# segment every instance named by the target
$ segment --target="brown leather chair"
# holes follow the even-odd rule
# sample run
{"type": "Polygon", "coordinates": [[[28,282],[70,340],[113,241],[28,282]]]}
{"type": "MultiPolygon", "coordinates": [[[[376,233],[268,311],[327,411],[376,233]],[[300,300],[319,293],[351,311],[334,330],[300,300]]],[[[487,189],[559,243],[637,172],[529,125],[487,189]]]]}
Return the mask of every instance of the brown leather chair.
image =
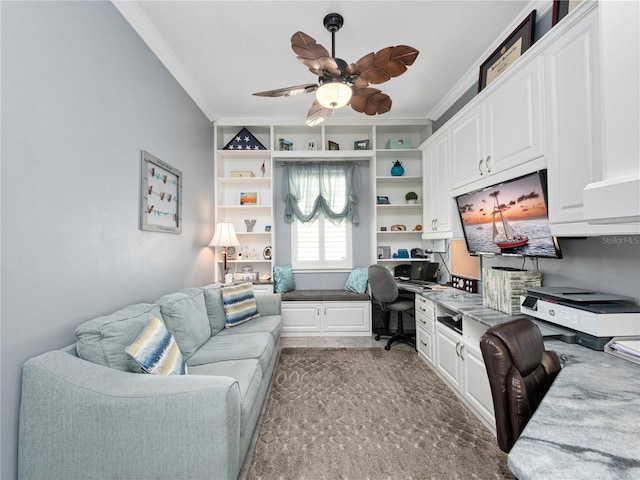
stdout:
{"type": "Polygon", "coordinates": [[[489,380],[495,413],[497,440],[500,449],[508,454],[562,367],[556,352],[545,351],[541,332],[534,323],[524,317],[509,322],[491,327],[481,336],[480,345],[489,380]]]}

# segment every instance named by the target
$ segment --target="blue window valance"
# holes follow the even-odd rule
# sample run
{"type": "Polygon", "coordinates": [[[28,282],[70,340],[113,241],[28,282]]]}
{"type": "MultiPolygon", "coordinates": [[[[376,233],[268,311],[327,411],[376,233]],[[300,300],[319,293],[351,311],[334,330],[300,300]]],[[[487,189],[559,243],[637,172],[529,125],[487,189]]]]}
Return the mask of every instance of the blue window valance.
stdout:
{"type": "Polygon", "coordinates": [[[335,223],[339,223],[344,219],[356,225],[360,223],[357,208],[360,191],[360,172],[359,165],[353,162],[290,162],[285,165],[283,176],[282,191],[282,197],[285,204],[284,221],[291,224],[295,218],[304,223],[311,223],[321,214],[326,218],[335,223]]]}

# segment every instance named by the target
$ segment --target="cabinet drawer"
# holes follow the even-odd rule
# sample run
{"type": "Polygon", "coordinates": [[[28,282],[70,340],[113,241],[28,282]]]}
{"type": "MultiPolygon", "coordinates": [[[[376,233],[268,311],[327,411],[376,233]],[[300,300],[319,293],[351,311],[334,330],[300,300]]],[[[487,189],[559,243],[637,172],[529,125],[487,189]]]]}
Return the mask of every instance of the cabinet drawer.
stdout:
{"type": "Polygon", "coordinates": [[[415,305],[416,313],[422,315],[428,319],[432,321],[435,319],[434,309],[435,309],[434,303],[432,301],[421,295],[415,295],[415,305]]]}
{"type": "Polygon", "coordinates": [[[421,327],[421,324],[418,324],[416,331],[416,345],[418,353],[429,364],[433,366],[434,364],[434,338],[433,334],[427,331],[421,327]]]}
{"type": "Polygon", "coordinates": [[[434,333],[434,321],[423,314],[419,311],[416,311],[416,325],[421,328],[432,334],[434,333]]]}

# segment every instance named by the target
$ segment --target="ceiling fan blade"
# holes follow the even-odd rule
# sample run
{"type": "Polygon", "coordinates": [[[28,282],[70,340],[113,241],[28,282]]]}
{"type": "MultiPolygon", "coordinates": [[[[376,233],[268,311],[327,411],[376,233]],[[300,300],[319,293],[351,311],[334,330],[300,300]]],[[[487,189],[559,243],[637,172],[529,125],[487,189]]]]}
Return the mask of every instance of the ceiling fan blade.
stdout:
{"type": "Polygon", "coordinates": [[[309,68],[312,73],[321,76],[324,69],[333,75],[339,75],[340,73],[337,62],[332,58],[326,48],[321,45],[316,43],[315,39],[302,32],[298,31],[291,38],[292,49],[297,55],[299,61],[309,68]]]}
{"type": "Polygon", "coordinates": [[[374,88],[367,87],[365,88],[353,88],[354,93],[351,100],[351,106],[355,111],[369,115],[383,114],[391,110],[392,102],[389,96],[374,88]]]}
{"type": "Polygon", "coordinates": [[[257,96],[272,97],[292,96],[304,93],[310,93],[314,91],[318,88],[318,84],[305,84],[301,85],[294,86],[254,93],[252,94],[257,96]]]}
{"type": "Polygon", "coordinates": [[[375,53],[369,53],[356,62],[353,71],[372,84],[378,84],[387,81],[391,78],[396,77],[404,73],[410,65],[414,63],[419,53],[419,51],[411,47],[403,45],[385,48],[375,53]]]}
{"type": "Polygon", "coordinates": [[[331,109],[324,107],[315,99],[308,113],[306,123],[309,126],[314,126],[323,122],[327,118],[331,115],[332,111],[331,109]]]}

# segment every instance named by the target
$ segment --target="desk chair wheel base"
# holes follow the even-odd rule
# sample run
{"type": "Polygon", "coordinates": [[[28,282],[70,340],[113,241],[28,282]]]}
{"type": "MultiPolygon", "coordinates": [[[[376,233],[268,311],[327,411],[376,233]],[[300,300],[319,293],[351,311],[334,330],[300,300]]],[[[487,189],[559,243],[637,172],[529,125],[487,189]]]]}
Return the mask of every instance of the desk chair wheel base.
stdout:
{"type": "Polygon", "coordinates": [[[375,340],[378,341],[379,341],[381,337],[380,334],[378,334],[375,336],[375,340]]]}

